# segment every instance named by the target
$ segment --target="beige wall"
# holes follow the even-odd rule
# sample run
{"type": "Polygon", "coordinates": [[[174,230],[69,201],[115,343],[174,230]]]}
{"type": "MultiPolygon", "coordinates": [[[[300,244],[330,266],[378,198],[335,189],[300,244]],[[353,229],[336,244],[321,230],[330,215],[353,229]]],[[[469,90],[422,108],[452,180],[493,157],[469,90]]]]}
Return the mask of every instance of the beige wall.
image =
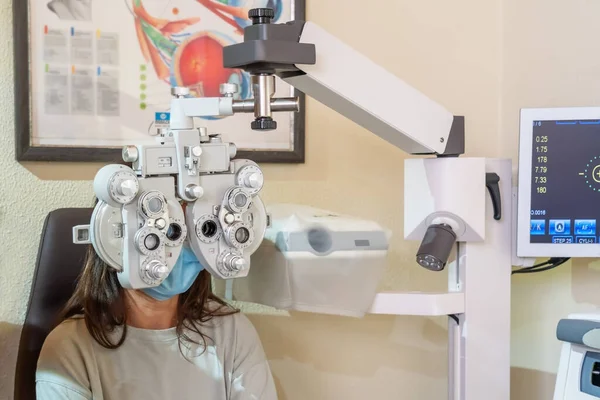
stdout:
{"type": "MultiPolygon", "coordinates": [[[[600,5],[581,0],[568,2],[528,0],[483,1],[465,0],[461,2],[390,0],[349,7],[350,2],[330,0],[308,0],[308,17],[455,112],[467,117],[469,155],[511,157],[516,155],[518,107],[572,104],[596,104],[594,96],[600,83],[594,79],[600,59],[592,50],[598,36],[594,16],[600,15],[600,5]]],[[[298,314],[288,317],[261,315],[261,310],[251,310],[275,373],[282,400],[392,398],[445,399],[446,379],[446,332],[444,319],[371,316],[361,320],[298,314]]],[[[301,166],[264,166],[267,179],[266,202],[296,201],[376,220],[394,230],[389,269],[381,289],[445,289],[445,274],[429,274],[412,262],[416,244],[402,241],[402,171],[404,154],[312,100],[307,101],[307,163],[301,166]]],[[[10,119],[0,127],[5,151],[0,154],[0,169],[5,172],[0,182],[0,231],[12,250],[0,257],[0,358],[0,398],[11,398],[15,347],[26,304],[39,233],[44,216],[53,208],[88,204],[92,193],[89,181],[99,166],[18,165],[13,161],[14,133],[10,119]]],[[[589,307],[578,303],[599,303],[587,281],[596,274],[585,265],[572,270],[567,268],[538,277],[515,278],[513,309],[513,399],[548,399],[552,389],[559,348],[552,336],[556,320],[571,310],[589,307]]],[[[0,59],[12,60],[11,0],[0,0],[0,59]]],[[[12,63],[0,63],[0,97],[3,116],[12,116],[12,63]]]]}
{"type": "MultiPolygon", "coordinates": [[[[600,35],[600,26],[595,22],[600,14],[600,3],[586,0],[559,1],[527,0],[504,0],[502,101],[500,139],[502,155],[516,158],[518,149],[518,112],[521,107],[600,106],[600,54],[597,50],[597,39],[600,35]]],[[[577,260],[573,265],[543,274],[513,278],[512,332],[513,398],[522,400],[551,398],[560,347],[555,338],[557,320],[572,312],[587,311],[600,307],[600,273],[592,260],[577,260]]]]}

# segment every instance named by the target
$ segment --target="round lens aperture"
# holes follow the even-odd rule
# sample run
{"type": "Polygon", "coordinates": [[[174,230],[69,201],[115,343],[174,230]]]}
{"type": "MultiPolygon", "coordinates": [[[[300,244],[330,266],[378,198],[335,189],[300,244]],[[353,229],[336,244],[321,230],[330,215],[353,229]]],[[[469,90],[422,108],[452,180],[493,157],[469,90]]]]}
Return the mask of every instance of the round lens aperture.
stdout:
{"type": "Polygon", "coordinates": [[[211,238],[217,233],[218,229],[216,222],[212,221],[213,220],[210,220],[206,221],[202,224],[201,231],[204,236],[208,238],[211,238]]]}
{"type": "Polygon", "coordinates": [[[172,241],[177,241],[182,235],[182,229],[180,225],[179,224],[171,223],[168,228],[166,235],[167,238],[172,241]]]}
{"type": "Polygon", "coordinates": [[[254,240],[254,232],[251,225],[246,223],[240,222],[235,222],[226,229],[225,238],[228,244],[233,247],[239,250],[244,249],[251,245],[254,240]]]}
{"type": "Polygon", "coordinates": [[[165,245],[169,247],[175,247],[181,245],[187,237],[187,228],[185,224],[181,219],[175,218],[170,218],[169,223],[166,227],[163,227],[164,239],[165,245]]]}
{"type": "Polygon", "coordinates": [[[195,224],[195,230],[196,236],[202,243],[211,244],[216,242],[221,238],[223,233],[220,222],[217,216],[210,214],[205,214],[198,219],[195,224]]]}
{"type": "Polygon", "coordinates": [[[157,197],[152,197],[148,202],[148,210],[153,213],[159,213],[162,211],[163,207],[163,203],[161,199],[157,197]]]}
{"type": "Polygon", "coordinates": [[[236,213],[245,213],[252,203],[252,199],[249,193],[244,189],[240,187],[233,187],[226,193],[225,197],[227,200],[227,207],[231,212],[236,213]]]}
{"type": "Polygon", "coordinates": [[[139,206],[142,213],[145,218],[149,218],[153,219],[161,217],[165,210],[167,206],[167,202],[163,194],[156,190],[152,190],[141,194],[139,201],[139,206]]]}
{"type": "Polygon", "coordinates": [[[168,242],[165,237],[164,233],[157,229],[152,227],[144,227],[136,232],[134,239],[138,251],[145,255],[150,256],[156,255],[168,242]]]}
{"type": "Polygon", "coordinates": [[[237,207],[241,208],[245,206],[247,202],[248,198],[247,197],[244,193],[238,193],[234,198],[234,202],[237,207]]]}
{"type": "Polygon", "coordinates": [[[248,229],[244,227],[240,227],[242,228],[237,229],[235,233],[235,237],[238,242],[242,244],[244,244],[248,241],[250,237],[250,233],[248,229]]]}
{"type": "Polygon", "coordinates": [[[150,251],[154,251],[158,248],[160,244],[160,240],[158,236],[154,233],[147,235],[144,239],[144,247],[150,251]]]}

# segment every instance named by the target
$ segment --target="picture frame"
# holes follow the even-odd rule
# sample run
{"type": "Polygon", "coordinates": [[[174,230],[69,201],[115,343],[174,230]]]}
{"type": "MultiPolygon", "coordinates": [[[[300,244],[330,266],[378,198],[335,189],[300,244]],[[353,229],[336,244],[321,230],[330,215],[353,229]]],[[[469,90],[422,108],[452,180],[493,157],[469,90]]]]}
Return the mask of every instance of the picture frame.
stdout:
{"type": "MultiPolygon", "coordinates": [[[[94,7],[100,0],[80,0],[81,4],[89,4],[88,12],[77,9],[65,11],[63,4],[74,4],[63,0],[13,0],[16,161],[123,163],[121,153],[123,146],[147,141],[155,143],[149,135],[155,116],[169,108],[170,86],[186,86],[197,78],[200,96],[220,97],[215,76],[238,83],[243,100],[252,96],[248,77],[243,71],[232,72],[216,65],[211,54],[218,54],[218,47],[243,40],[243,28],[247,22],[240,15],[245,9],[234,4],[265,2],[263,6],[280,7],[275,23],[305,18],[305,0],[165,0],[165,14],[157,12],[158,0],[102,0],[128,6],[129,16],[103,16],[103,8],[94,7]],[[194,65],[205,63],[211,68],[210,73],[190,73],[190,58],[203,58],[194,65]],[[146,80],[139,82],[139,93],[135,93],[138,83],[130,83],[138,78],[146,80]],[[194,51],[192,43],[204,51],[194,51]]],[[[224,141],[234,142],[238,148],[236,158],[247,158],[259,163],[305,163],[305,94],[277,78],[277,97],[299,97],[300,112],[273,114],[278,123],[278,130],[266,133],[251,131],[250,124],[252,114],[239,114],[221,119],[202,120],[208,127],[209,133],[221,133],[224,141]]]]}

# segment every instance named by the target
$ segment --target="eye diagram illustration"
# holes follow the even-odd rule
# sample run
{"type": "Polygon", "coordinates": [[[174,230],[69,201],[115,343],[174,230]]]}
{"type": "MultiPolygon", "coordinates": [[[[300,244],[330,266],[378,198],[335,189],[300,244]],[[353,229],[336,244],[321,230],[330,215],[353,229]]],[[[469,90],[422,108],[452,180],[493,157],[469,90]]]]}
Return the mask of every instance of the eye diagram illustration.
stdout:
{"type": "Polygon", "coordinates": [[[282,0],[196,0],[201,4],[220,18],[237,29],[241,35],[244,28],[251,24],[248,18],[248,10],[255,8],[270,8],[274,10],[275,14],[275,22],[280,18],[282,11],[282,0]]]}
{"type": "Polygon", "coordinates": [[[195,97],[220,97],[219,86],[223,83],[236,83],[239,89],[235,99],[245,99],[251,97],[250,75],[240,69],[228,69],[223,67],[222,55],[224,47],[237,42],[243,33],[243,29],[251,23],[248,17],[248,11],[253,8],[266,7],[274,9],[275,13],[274,22],[281,16],[283,7],[282,0],[194,0],[197,4],[208,10],[233,27],[238,40],[229,33],[211,29],[203,29],[200,17],[176,18],[181,13],[177,7],[165,7],[173,15],[169,18],[160,18],[150,14],[143,4],[143,0],[132,0],[130,10],[134,20],[139,47],[145,60],[150,66],[157,78],[170,86],[184,86],[190,89],[190,94],[195,97]]]}
{"type": "Polygon", "coordinates": [[[92,21],[92,0],[52,0],[47,3],[47,7],[62,20],[92,21]]]}

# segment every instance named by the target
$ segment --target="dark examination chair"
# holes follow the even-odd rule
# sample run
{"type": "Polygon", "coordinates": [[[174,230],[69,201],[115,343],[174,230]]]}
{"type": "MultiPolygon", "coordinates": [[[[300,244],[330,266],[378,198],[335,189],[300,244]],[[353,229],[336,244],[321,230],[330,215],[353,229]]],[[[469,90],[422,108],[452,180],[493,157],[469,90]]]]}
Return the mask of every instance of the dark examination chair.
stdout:
{"type": "Polygon", "coordinates": [[[20,338],[15,375],[14,400],[35,400],[35,374],[38,357],[45,339],[56,320],[58,313],[73,293],[77,278],[82,268],[87,246],[83,245],[76,245],[72,243],[72,227],[78,225],[89,224],[93,208],[66,208],[53,211],[47,216],[41,233],[41,237],[26,315],[20,338]]]}

